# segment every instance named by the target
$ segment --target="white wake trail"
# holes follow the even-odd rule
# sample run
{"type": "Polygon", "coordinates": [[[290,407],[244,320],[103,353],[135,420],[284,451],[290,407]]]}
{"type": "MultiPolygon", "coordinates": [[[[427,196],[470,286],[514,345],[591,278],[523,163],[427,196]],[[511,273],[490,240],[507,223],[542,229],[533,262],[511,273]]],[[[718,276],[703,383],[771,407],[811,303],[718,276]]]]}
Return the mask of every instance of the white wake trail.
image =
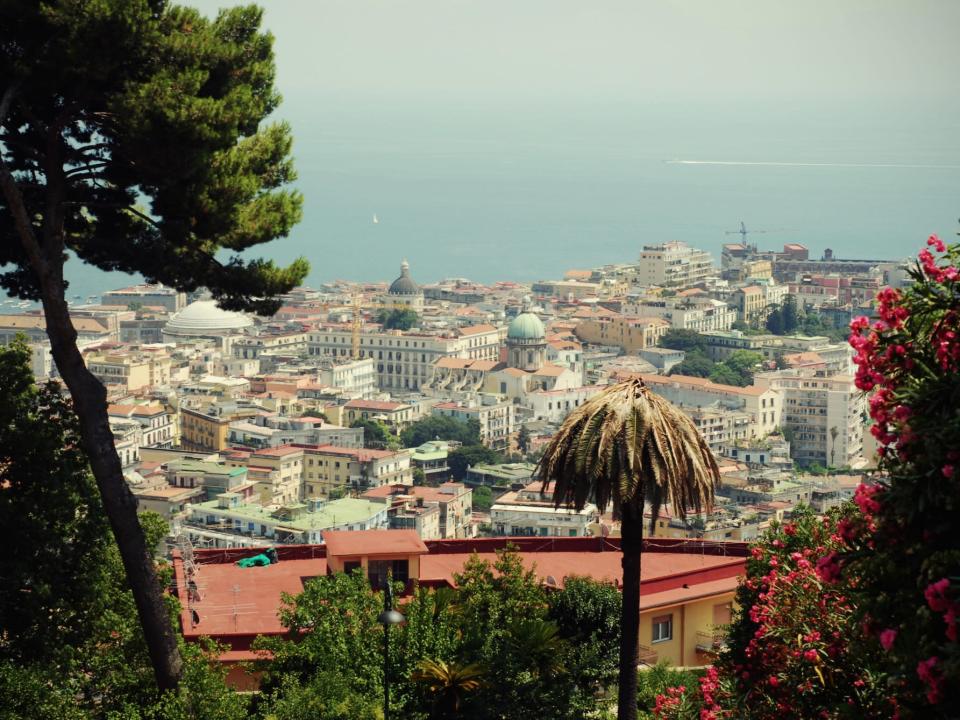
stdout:
{"type": "Polygon", "coordinates": [[[676,159],[664,161],[667,164],[692,165],[735,166],[803,167],[857,168],[884,168],[907,169],[960,169],[960,165],[907,164],[881,163],[825,163],[803,162],[745,161],[721,161],[699,160],[685,160],[676,159]]]}

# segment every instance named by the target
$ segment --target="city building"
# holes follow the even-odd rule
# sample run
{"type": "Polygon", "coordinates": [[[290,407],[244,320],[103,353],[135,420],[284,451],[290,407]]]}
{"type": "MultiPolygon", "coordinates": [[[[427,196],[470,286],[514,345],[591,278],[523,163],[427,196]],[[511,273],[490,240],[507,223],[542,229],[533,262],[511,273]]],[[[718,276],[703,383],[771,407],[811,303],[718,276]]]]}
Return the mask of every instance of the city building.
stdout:
{"type": "Polygon", "coordinates": [[[174,446],[176,437],[176,427],[172,413],[164,406],[158,403],[145,403],[141,404],[113,404],[108,406],[108,416],[112,419],[134,421],[141,425],[141,448],[146,447],[169,448],[174,446]]]}
{"type": "Polygon", "coordinates": [[[354,492],[361,492],[384,485],[413,485],[413,476],[410,462],[411,451],[379,450],[330,446],[302,446],[305,456],[305,464],[303,482],[303,497],[324,499],[341,496],[354,492]]]}
{"type": "Polygon", "coordinates": [[[651,318],[658,318],[667,322],[671,328],[704,332],[719,330],[729,330],[738,318],[737,311],[724,301],[702,296],[691,296],[683,297],[653,297],[641,299],[634,303],[626,303],[623,307],[624,313],[651,318]]]}
{"type": "Polygon", "coordinates": [[[391,283],[383,300],[384,308],[390,310],[411,310],[419,314],[423,312],[424,304],[424,292],[410,276],[409,264],[405,258],[401,264],[401,275],[391,283]]]}
{"type": "Polygon", "coordinates": [[[743,430],[745,437],[763,437],[777,430],[781,425],[782,396],[779,391],[769,386],[756,384],[746,387],[741,387],[717,384],[707,379],[675,375],[667,377],[656,375],[639,375],[650,389],[676,405],[688,407],[708,406],[718,402],[718,407],[728,410],[742,411],[748,414],[750,422],[743,430]]]}
{"type": "Polygon", "coordinates": [[[536,481],[524,486],[521,490],[508,492],[498,498],[491,508],[490,514],[493,531],[496,536],[586,537],[592,535],[591,527],[599,521],[597,506],[589,502],[580,510],[564,507],[556,508],[553,498],[552,485],[544,486],[542,482],[536,481]]]}
{"type": "MultiPolygon", "coordinates": [[[[287,633],[278,616],[283,593],[298,594],[308,578],[361,569],[374,587],[381,587],[389,569],[395,581],[429,587],[456,587],[455,577],[471,557],[494,562],[497,552],[512,543],[522,561],[547,587],[560,588],[568,576],[583,576],[620,586],[622,573],[619,537],[489,538],[423,541],[411,530],[324,531],[325,546],[280,545],[276,550],[280,562],[251,570],[238,567],[236,561],[261,551],[260,547],[195,551],[189,564],[177,549],[173,556],[174,582],[181,607],[180,616],[182,631],[188,643],[210,638],[227,646],[220,659],[228,673],[227,682],[237,689],[256,689],[258,682],[242,664],[257,658],[250,647],[256,636],[279,636],[287,633]],[[191,591],[201,576],[193,574],[196,566],[202,566],[203,592],[191,591]],[[239,603],[253,609],[245,613],[222,612],[239,603]]],[[[708,664],[722,641],[717,629],[728,623],[738,581],[743,576],[747,551],[746,543],[660,538],[645,549],[641,582],[640,659],[646,665],[662,660],[678,667],[708,664]]]]}
{"type": "Polygon", "coordinates": [[[478,423],[480,430],[480,437],[482,444],[495,449],[508,449],[515,426],[514,404],[488,394],[480,394],[470,401],[462,402],[445,402],[434,405],[431,411],[433,416],[448,417],[463,423],[473,420],[478,423]]]}
{"type": "MultiPolygon", "coordinates": [[[[384,498],[393,505],[394,509],[401,513],[401,523],[392,522],[395,515],[391,515],[391,526],[402,530],[404,524],[410,523],[410,529],[417,529],[420,539],[448,539],[468,537],[472,535],[472,490],[462,483],[448,482],[435,487],[424,486],[386,485],[366,491],[361,497],[371,499],[384,498]],[[436,508],[436,531],[431,530],[422,519],[425,515],[417,510],[436,508]],[[409,516],[403,516],[402,511],[412,511],[409,516]]],[[[430,520],[435,519],[427,515],[430,520]]]]}
{"type": "Polygon", "coordinates": [[[247,453],[236,451],[227,456],[227,464],[246,468],[249,480],[255,483],[255,491],[262,505],[280,504],[287,505],[298,502],[302,495],[301,485],[304,478],[304,449],[296,446],[283,446],[279,447],[259,449],[252,453],[247,453]]]}
{"type": "Polygon", "coordinates": [[[583,320],[577,324],[574,331],[578,339],[585,343],[602,346],[617,347],[628,353],[635,354],[644,349],[654,347],[671,326],[669,321],[661,317],[613,314],[602,318],[583,320]]]}
{"type": "Polygon", "coordinates": [[[310,500],[305,503],[292,503],[270,507],[246,503],[235,493],[227,492],[221,494],[214,500],[194,504],[189,509],[188,524],[180,527],[189,537],[192,527],[242,535],[277,544],[313,544],[322,542],[327,531],[340,530],[346,531],[384,529],[389,525],[388,511],[389,505],[383,500],[348,498],[326,501],[310,500]]]}
{"type": "Polygon", "coordinates": [[[126,309],[130,307],[157,309],[172,313],[181,310],[186,304],[186,294],[159,284],[140,284],[105,292],[101,296],[100,304],[106,306],[118,306],[126,309]]]}
{"type": "Polygon", "coordinates": [[[201,488],[205,494],[205,500],[213,500],[222,493],[232,492],[236,494],[251,485],[246,468],[230,466],[223,462],[206,461],[189,458],[182,458],[168,461],[162,466],[170,486],[190,489],[201,488]]]}
{"type": "Polygon", "coordinates": [[[342,408],[342,417],[341,424],[349,426],[360,420],[376,420],[384,423],[397,432],[416,420],[414,407],[405,403],[385,401],[355,399],[347,402],[342,408]]]}
{"type": "Polygon", "coordinates": [[[138,351],[123,349],[99,351],[85,352],[84,357],[88,370],[105,385],[117,385],[129,392],[170,385],[172,361],[165,351],[138,351]]]}
{"type": "Polygon", "coordinates": [[[198,450],[212,452],[224,451],[228,446],[229,425],[230,427],[231,417],[182,406],[179,413],[180,429],[180,443],[182,448],[186,450],[198,450]]]}
{"type": "Polygon", "coordinates": [[[637,269],[636,282],[645,287],[657,286],[669,288],[680,288],[689,287],[713,275],[715,271],[712,258],[708,252],[694,248],[679,240],[660,244],[643,246],[637,269]]]}
{"type": "Polygon", "coordinates": [[[250,316],[241,313],[222,310],[214,300],[197,300],[170,317],[162,331],[164,342],[176,342],[194,338],[202,338],[216,341],[220,346],[229,351],[231,337],[244,334],[255,324],[250,316]]]}
{"type": "Polygon", "coordinates": [[[856,387],[852,375],[835,375],[824,371],[784,370],[776,373],[757,374],[756,383],[777,391],[783,398],[783,426],[792,431],[791,450],[793,458],[799,463],[835,467],[857,467],[863,463],[863,419],[866,415],[867,403],[865,395],[856,387]]]}
{"type": "MultiPolygon", "coordinates": [[[[37,313],[29,314],[6,314],[0,315],[0,344],[8,345],[20,334],[25,335],[29,343],[48,342],[45,319],[44,315],[37,313]]],[[[77,343],[80,348],[105,342],[115,342],[118,338],[117,331],[104,319],[71,315],[71,320],[77,335],[77,343]]]]}
{"type": "Polygon", "coordinates": [[[577,407],[603,389],[603,385],[588,385],[571,388],[550,390],[540,390],[528,393],[525,400],[525,404],[532,412],[533,419],[556,423],[561,422],[571,410],[577,407]]]}
{"type": "Polygon", "coordinates": [[[458,441],[432,440],[412,449],[411,462],[412,469],[419,469],[424,473],[424,477],[427,481],[432,483],[440,479],[446,479],[450,474],[448,459],[449,452],[461,445],[458,441]]]}
{"type": "MultiPolygon", "coordinates": [[[[360,345],[359,358],[372,358],[376,361],[378,387],[383,390],[396,391],[418,390],[432,375],[434,363],[445,357],[499,361],[500,345],[500,330],[491,325],[482,324],[441,331],[431,332],[426,330],[406,331],[362,328],[359,334],[360,345]]],[[[308,356],[348,359],[351,355],[353,334],[350,327],[341,325],[320,326],[308,335],[308,356]]]]}

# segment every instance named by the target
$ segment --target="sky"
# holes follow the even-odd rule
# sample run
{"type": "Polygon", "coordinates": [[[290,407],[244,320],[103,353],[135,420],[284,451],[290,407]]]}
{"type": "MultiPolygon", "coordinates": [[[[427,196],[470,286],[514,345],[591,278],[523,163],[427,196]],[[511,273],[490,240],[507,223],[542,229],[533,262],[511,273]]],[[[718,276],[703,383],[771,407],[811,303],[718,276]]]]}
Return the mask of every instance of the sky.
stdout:
{"type": "MultiPolygon", "coordinates": [[[[490,97],[569,100],[610,98],[641,101],[725,98],[748,103],[751,99],[863,100],[895,98],[922,105],[956,95],[960,52],[955,33],[960,24],[960,2],[951,0],[524,0],[261,0],[267,28],[275,33],[279,88],[291,99],[335,93],[407,95],[415,97],[490,97]]],[[[195,0],[191,3],[209,15],[228,3],[223,0],[195,0]]]]}

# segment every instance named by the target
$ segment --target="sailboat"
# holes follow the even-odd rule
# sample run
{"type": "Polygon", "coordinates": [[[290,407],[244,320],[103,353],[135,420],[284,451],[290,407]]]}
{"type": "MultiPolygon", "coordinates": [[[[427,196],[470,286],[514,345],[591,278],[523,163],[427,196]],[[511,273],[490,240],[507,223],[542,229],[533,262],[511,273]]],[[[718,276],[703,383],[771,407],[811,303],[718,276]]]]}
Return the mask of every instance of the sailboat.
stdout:
{"type": "Polygon", "coordinates": [[[379,224],[379,220],[377,214],[375,213],[373,214],[373,218],[372,220],[373,224],[379,224]]]}

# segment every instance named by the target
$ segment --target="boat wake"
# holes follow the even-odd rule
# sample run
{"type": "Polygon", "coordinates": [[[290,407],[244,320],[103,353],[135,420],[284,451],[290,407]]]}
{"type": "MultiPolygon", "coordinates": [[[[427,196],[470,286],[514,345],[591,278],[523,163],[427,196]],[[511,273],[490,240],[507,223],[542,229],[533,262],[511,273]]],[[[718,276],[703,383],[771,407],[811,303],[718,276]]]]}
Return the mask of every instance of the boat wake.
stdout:
{"type": "Polygon", "coordinates": [[[862,168],[930,169],[960,169],[960,165],[908,164],[882,163],[831,163],[797,162],[753,161],[723,161],[701,160],[688,160],[674,159],[665,161],[668,164],[691,165],[738,166],[800,167],[862,168]]]}

